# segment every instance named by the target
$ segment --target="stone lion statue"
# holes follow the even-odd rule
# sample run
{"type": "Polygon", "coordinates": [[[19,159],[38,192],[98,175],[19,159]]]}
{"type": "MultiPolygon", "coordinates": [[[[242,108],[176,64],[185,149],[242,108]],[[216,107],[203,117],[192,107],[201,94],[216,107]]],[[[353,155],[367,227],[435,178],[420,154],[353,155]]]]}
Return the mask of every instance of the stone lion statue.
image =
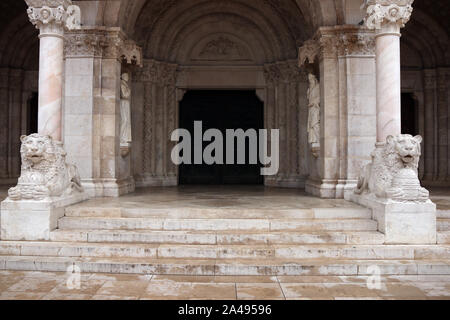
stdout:
{"type": "Polygon", "coordinates": [[[51,137],[38,134],[33,134],[21,137],[22,144],[20,148],[22,165],[21,168],[21,175],[18,181],[18,185],[8,191],[9,200],[42,200],[48,197],[58,197],[72,194],[73,191],[80,192],[84,191],[81,185],[79,174],[76,167],[66,163],[66,153],[62,147],[62,143],[54,141],[51,137]]]}
{"type": "Polygon", "coordinates": [[[365,167],[359,180],[355,193],[360,194],[366,192],[375,194],[378,198],[387,198],[402,201],[426,201],[429,197],[429,191],[421,187],[418,177],[418,166],[421,153],[421,149],[420,145],[422,141],[422,136],[413,136],[406,134],[402,134],[397,136],[388,136],[386,143],[377,147],[372,154],[372,162],[365,167]]]}

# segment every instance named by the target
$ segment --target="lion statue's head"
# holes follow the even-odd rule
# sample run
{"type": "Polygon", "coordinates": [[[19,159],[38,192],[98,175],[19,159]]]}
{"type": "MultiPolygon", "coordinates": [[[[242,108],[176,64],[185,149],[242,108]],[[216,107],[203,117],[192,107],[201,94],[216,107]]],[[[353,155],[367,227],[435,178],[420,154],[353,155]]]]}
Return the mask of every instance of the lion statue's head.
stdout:
{"type": "Polygon", "coordinates": [[[55,154],[58,153],[58,147],[50,136],[37,134],[32,134],[28,136],[21,136],[21,151],[22,164],[27,167],[31,167],[39,164],[45,161],[43,160],[52,162],[55,158],[55,154]]]}
{"type": "Polygon", "coordinates": [[[396,136],[388,136],[387,139],[386,149],[387,149],[389,153],[393,153],[397,155],[402,162],[406,165],[411,165],[417,167],[419,159],[421,155],[421,148],[422,136],[414,136],[407,134],[401,134],[396,136]]]}

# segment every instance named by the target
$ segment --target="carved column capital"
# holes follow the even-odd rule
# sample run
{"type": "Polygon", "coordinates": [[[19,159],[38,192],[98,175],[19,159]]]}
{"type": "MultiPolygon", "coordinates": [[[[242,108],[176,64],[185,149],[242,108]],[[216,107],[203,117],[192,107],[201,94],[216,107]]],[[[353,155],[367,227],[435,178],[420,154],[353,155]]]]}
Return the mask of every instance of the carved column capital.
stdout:
{"type": "Polygon", "coordinates": [[[148,59],[143,61],[143,65],[142,69],[136,70],[134,74],[137,81],[144,82],[149,82],[157,84],[163,86],[175,86],[176,84],[178,69],[178,65],[162,62],[157,61],[152,59],[148,59]]]}
{"type": "Polygon", "coordinates": [[[366,27],[370,29],[374,29],[383,31],[383,29],[390,30],[394,32],[399,32],[400,28],[404,27],[409,20],[411,16],[413,9],[412,5],[414,0],[366,0],[363,6],[366,11],[366,16],[364,20],[366,27]]]}
{"type": "Polygon", "coordinates": [[[300,67],[304,65],[307,62],[311,64],[314,63],[315,60],[319,52],[320,47],[318,42],[315,40],[308,40],[304,42],[303,46],[299,48],[299,65],[300,67]]]}
{"type": "Polygon", "coordinates": [[[274,64],[266,64],[264,67],[264,75],[267,85],[272,87],[277,85],[281,78],[281,73],[279,68],[278,65],[274,64]]]}
{"type": "Polygon", "coordinates": [[[130,40],[126,40],[121,47],[121,52],[120,52],[123,63],[124,62],[128,64],[134,64],[140,67],[143,67],[142,48],[137,45],[134,41],[130,40]]]}
{"type": "Polygon", "coordinates": [[[25,0],[28,6],[27,12],[30,22],[38,28],[43,36],[44,35],[63,36],[65,28],[69,30],[80,28],[80,8],[72,4],[71,0],[25,0]]]}
{"type": "Polygon", "coordinates": [[[337,51],[338,45],[338,38],[333,34],[331,35],[325,35],[321,36],[319,40],[319,44],[320,48],[319,55],[322,58],[326,58],[330,59],[335,58],[337,57],[338,49],[337,51]]]}
{"type": "Polygon", "coordinates": [[[339,55],[343,56],[354,55],[375,55],[375,39],[374,35],[370,33],[354,32],[343,32],[340,36],[338,43],[338,47],[339,55]]]}
{"type": "Polygon", "coordinates": [[[106,46],[106,42],[104,34],[99,34],[94,31],[90,31],[84,30],[80,31],[76,31],[68,32],[65,36],[65,57],[98,57],[102,56],[102,52],[104,47],[106,46]]]}

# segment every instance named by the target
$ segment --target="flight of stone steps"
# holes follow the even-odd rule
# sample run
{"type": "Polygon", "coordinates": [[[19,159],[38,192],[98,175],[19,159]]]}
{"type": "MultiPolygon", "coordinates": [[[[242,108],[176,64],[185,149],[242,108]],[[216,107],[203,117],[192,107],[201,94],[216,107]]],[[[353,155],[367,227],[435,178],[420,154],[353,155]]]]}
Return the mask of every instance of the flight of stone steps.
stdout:
{"type": "Polygon", "coordinates": [[[69,266],[76,264],[84,272],[197,275],[364,275],[374,271],[372,266],[377,265],[381,274],[450,274],[450,245],[384,245],[384,235],[377,231],[377,222],[371,219],[371,211],[362,207],[352,208],[327,208],[284,210],[183,208],[175,208],[163,211],[146,208],[136,208],[125,210],[80,207],[74,206],[66,209],[66,216],[59,220],[57,229],[51,233],[51,241],[43,242],[0,241],[0,269],[59,271],[66,271],[69,266]]]}
{"type": "Polygon", "coordinates": [[[437,240],[439,244],[450,244],[450,210],[437,210],[437,240]]]}

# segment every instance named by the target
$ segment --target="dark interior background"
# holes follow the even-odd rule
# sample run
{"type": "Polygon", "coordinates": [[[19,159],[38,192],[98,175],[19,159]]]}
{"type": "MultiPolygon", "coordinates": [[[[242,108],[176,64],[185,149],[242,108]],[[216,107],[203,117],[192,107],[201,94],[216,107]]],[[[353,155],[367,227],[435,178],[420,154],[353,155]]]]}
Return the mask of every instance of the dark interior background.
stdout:
{"type": "MultiPolygon", "coordinates": [[[[226,161],[226,138],[225,133],[226,129],[241,129],[245,130],[253,128],[257,131],[264,128],[264,108],[263,104],[256,95],[255,91],[210,91],[194,90],[186,93],[180,105],[180,128],[187,129],[191,134],[193,144],[194,140],[194,121],[203,121],[203,133],[207,130],[213,128],[218,129],[222,132],[224,139],[224,164],[226,161]]],[[[179,170],[179,183],[183,185],[190,184],[222,185],[231,184],[263,184],[264,180],[260,174],[261,164],[253,165],[248,164],[248,156],[249,144],[247,139],[246,146],[246,165],[220,165],[216,164],[212,165],[189,165],[181,164],[179,170]]],[[[211,142],[203,142],[203,151],[206,146],[211,142]]],[[[236,146],[235,142],[235,160],[236,158],[236,146]]],[[[192,159],[193,157],[193,145],[192,146],[192,159]]]]}

